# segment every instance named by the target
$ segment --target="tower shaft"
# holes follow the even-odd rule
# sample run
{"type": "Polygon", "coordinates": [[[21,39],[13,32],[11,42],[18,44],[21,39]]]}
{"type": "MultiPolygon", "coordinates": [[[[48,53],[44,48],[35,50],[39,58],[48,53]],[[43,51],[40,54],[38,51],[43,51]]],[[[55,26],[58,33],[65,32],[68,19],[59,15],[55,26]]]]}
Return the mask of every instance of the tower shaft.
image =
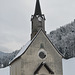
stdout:
{"type": "Polygon", "coordinates": [[[42,29],[46,34],[45,29],[45,16],[42,14],[40,4],[39,0],[37,0],[36,3],[34,15],[31,16],[32,29],[31,38],[32,40],[33,38],[40,29],[42,29]]]}

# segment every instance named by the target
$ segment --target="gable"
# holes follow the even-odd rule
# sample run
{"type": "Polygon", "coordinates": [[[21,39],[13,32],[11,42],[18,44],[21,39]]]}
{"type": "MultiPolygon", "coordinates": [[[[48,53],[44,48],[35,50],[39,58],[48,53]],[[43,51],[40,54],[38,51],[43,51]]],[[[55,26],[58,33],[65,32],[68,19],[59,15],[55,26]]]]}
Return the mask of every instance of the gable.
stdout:
{"type": "MultiPolygon", "coordinates": [[[[52,43],[47,36],[43,31],[42,29],[40,30],[39,31],[34,37],[31,41],[30,41],[24,46],[22,48],[15,58],[8,64],[11,64],[13,62],[25,53],[29,47],[34,41],[38,39],[37,43],[38,42],[40,41],[41,43],[41,44],[39,43],[40,45],[43,43],[47,43],[47,42],[51,45],[48,45],[52,47],[50,48],[54,48],[53,49],[57,55],[60,55],[58,56],[63,57],[59,51],[57,50],[56,49],[52,43]],[[41,42],[41,41],[42,41],[43,42],[41,42]]],[[[42,46],[40,46],[40,47],[41,47],[42,46]]]]}
{"type": "MultiPolygon", "coordinates": [[[[22,63],[22,67],[24,70],[24,74],[29,74],[27,75],[34,74],[35,70],[36,70],[40,63],[44,62],[47,63],[48,67],[52,69],[54,72],[55,75],[55,70],[57,74],[59,70],[59,75],[62,71],[62,56],[58,53],[54,47],[48,39],[46,35],[44,34],[42,30],[40,31],[39,32],[34,38],[29,46],[25,52],[21,55],[21,59],[23,64],[22,63]],[[43,55],[41,58],[40,54],[40,52],[42,56],[43,55]]],[[[38,71],[41,73],[44,68],[46,72],[48,71],[44,65],[43,68],[42,68],[38,71]]]]}
{"type": "Polygon", "coordinates": [[[40,49],[41,48],[41,44],[43,44],[44,47],[43,48],[47,49],[49,47],[52,52],[53,49],[54,53],[55,54],[56,54],[60,57],[62,58],[63,56],[55,47],[47,36],[43,31],[42,28],[35,37],[34,40],[35,41],[40,45],[40,49]]]}

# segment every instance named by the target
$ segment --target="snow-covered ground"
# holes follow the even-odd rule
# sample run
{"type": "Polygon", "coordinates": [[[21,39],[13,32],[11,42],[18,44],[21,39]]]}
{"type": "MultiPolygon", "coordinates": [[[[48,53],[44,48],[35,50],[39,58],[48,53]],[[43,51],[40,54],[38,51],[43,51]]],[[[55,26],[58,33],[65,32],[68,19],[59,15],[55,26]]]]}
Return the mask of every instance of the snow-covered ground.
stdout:
{"type": "Polygon", "coordinates": [[[8,67],[0,69],[0,75],[10,75],[10,70],[9,65],[8,67]]]}
{"type": "MultiPolygon", "coordinates": [[[[71,58],[73,59],[66,60],[64,59],[62,60],[63,64],[63,75],[74,75],[75,73],[75,58],[71,58]]],[[[10,68],[9,67],[5,67],[7,68],[0,69],[0,75],[10,75],[10,68]]]]}
{"type": "Polygon", "coordinates": [[[72,58],[67,60],[63,59],[63,75],[75,75],[75,58],[72,58]]]}

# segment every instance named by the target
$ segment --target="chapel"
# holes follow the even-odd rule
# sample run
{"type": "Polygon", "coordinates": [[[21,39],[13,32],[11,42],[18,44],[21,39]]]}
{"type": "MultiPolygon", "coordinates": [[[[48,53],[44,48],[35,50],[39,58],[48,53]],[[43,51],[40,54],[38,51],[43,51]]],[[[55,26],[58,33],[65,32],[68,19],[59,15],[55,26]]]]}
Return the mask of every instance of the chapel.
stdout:
{"type": "Polygon", "coordinates": [[[10,63],[10,75],[63,75],[62,64],[62,57],[61,53],[57,50],[56,49],[55,47],[47,36],[46,34],[45,27],[45,19],[46,21],[45,16],[46,15],[42,14],[40,3],[39,0],[36,0],[35,10],[34,15],[31,16],[31,26],[32,24],[31,33],[31,37],[30,41],[28,41],[26,45],[24,45],[20,51],[16,56],[10,63]]]}

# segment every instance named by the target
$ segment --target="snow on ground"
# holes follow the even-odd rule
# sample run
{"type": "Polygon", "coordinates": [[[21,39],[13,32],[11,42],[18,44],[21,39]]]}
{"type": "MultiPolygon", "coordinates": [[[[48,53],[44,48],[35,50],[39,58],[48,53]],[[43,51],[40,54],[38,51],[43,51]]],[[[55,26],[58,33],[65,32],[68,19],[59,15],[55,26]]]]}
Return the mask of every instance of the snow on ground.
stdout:
{"type": "Polygon", "coordinates": [[[1,68],[0,71],[0,75],[10,75],[10,68],[8,67],[4,68],[1,68]]]}
{"type": "Polygon", "coordinates": [[[75,75],[75,58],[73,58],[66,60],[64,59],[62,60],[63,64],[63,75],[75,75]]]}
{"type": "MultiPolygon", "coordinates": [[[[63,59],[62,61],[63,65],[63,75],[75,75],[75,58],[74,58],[67,60],[63,59]]],[[[10,75],[10,69],[11,68],[8,67],[0,69],[0,75],[10,75]]]]}

